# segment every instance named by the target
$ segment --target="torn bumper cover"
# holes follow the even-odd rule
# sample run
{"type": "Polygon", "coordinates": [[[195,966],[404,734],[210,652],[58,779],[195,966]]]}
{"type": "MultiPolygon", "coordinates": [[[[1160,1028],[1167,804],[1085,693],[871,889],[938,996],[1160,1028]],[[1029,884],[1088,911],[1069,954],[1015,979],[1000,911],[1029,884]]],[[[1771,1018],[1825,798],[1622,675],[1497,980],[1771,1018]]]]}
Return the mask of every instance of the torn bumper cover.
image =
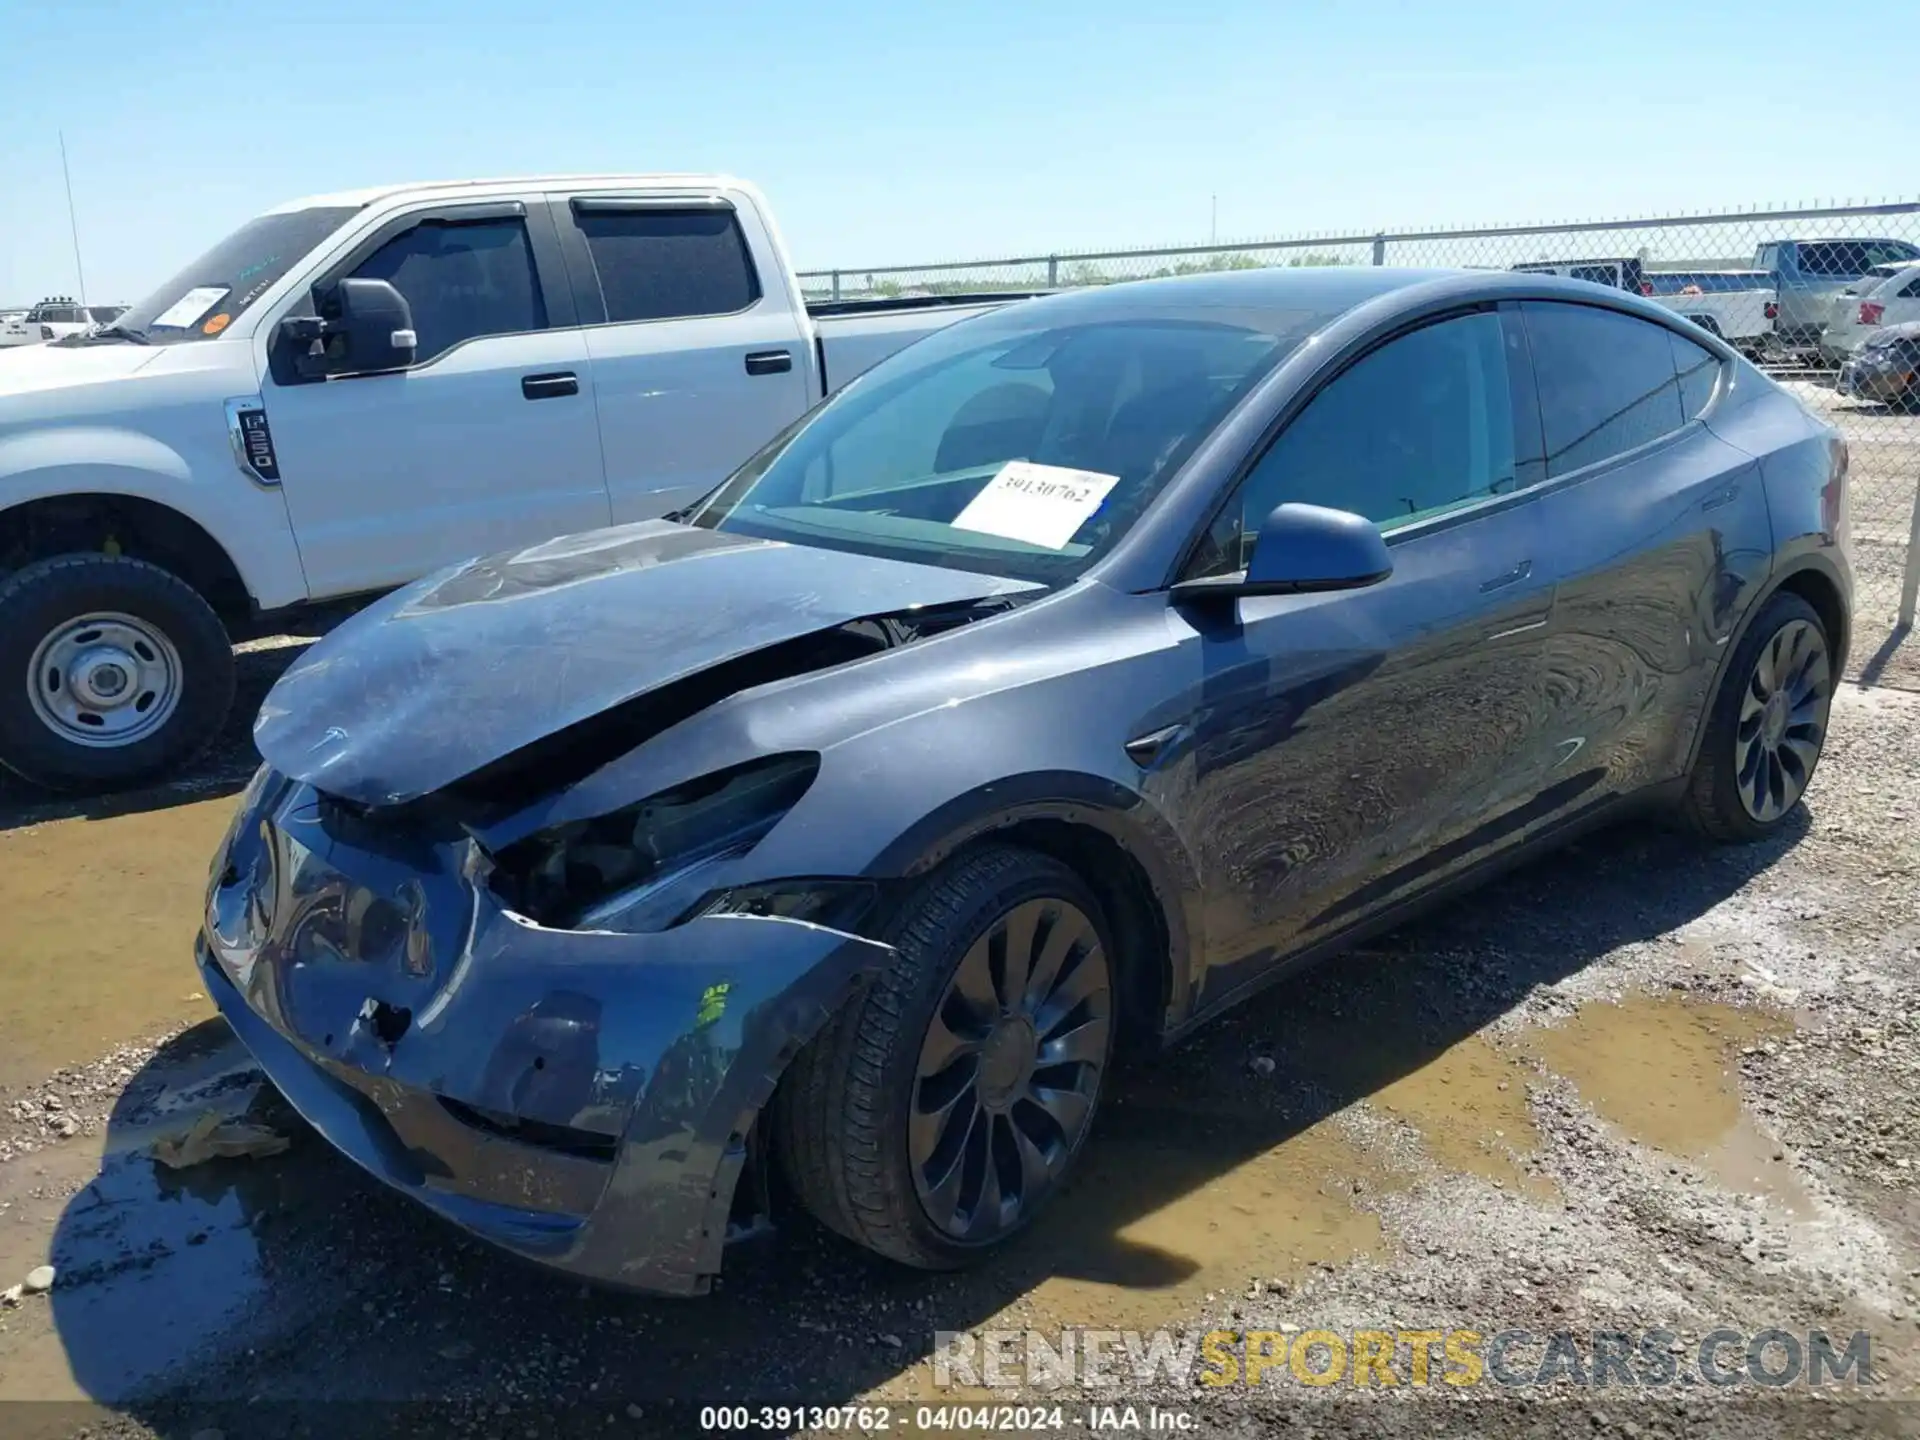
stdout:
{"type": "Polygon", "coordinates": [[[467,839],[370,844],[343,837],[312,787],[265,773],[249,791],[214,868],[198,956],[211,996],[287,1099],[334,1145],[370,1172],[476,1234],[534,1260],[599,1281],[664,1293],[700,1293],[719,1269],[732,1195],[747,1155],[746,1136],[787,1062],[863,974],[888,962],[888,946],[810,923],[771,916],[707,914],[654,934],[546,929],[508,910],[485,884],[486,857],[467,839]]]}

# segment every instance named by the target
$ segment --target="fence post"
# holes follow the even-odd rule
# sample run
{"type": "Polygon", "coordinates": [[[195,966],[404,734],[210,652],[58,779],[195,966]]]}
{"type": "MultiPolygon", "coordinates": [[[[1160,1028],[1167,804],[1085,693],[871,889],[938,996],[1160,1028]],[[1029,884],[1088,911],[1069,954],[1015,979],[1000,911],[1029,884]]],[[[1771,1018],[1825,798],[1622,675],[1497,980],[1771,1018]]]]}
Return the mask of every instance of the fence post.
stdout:
{"type": "Polygon", "coordinates": [[[1058,255],[1049,255],[1047,266],[1047,285],[1049,289],[1058,288],[1058,255]]]}
{"type": "Polygon", "coordinates": [[[1377,233],[1372,242],[1372,265],[1377,267],[1384,266],[1385,258],[1386,235],[1377,233]]]}
{"type": "Polygon", "coordinates": [[[835,301],[842,299],[841,278],[841,273],[835,269],[831,274],[831,298],[835,301]]]}
{"type": "Polygon", "coordinates": [[[1911,628],[1916,619],[1916,601],[1920,599],[1920,477],[1916,477],[1914,504],[1904,568],[1903,585],[1897,624],[1911,628]]]}

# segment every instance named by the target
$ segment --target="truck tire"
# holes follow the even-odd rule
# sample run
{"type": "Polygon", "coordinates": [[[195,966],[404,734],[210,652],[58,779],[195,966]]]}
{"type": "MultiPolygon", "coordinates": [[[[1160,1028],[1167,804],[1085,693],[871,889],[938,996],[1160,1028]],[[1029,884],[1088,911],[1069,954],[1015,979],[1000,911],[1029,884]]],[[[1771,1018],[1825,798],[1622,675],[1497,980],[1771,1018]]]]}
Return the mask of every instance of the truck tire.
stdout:
{"type": "Polygon", "coordinates": [[[26,566],[0,583],[0,762],[30,782],[52,789],[93,794],[160,778],[192,757],[219,731],[231,707],[235,680],[231,644],[222,623],[204,599],[183,581],[155,565],[128,557],[88,553],[56,556],[26,566]]]}
{"type": "Polygon", "coordinates": [[[1025,1228],[1057,1191],[1091,1125],[1109,1059],[1117,998],[1110,931],[1097,900],[1075,872],[1051,857],[1011,846],[996,846],[963,856],[934,873],[909,897],[886,934],[898,953],[892,965],[846,1005],[795,1061],[775,1097],[773,1139],[781,1169],[802,1204],[827,1227],[888,1258],[923,1269],[953,1269],[984,1259],[1025,1228]]]}

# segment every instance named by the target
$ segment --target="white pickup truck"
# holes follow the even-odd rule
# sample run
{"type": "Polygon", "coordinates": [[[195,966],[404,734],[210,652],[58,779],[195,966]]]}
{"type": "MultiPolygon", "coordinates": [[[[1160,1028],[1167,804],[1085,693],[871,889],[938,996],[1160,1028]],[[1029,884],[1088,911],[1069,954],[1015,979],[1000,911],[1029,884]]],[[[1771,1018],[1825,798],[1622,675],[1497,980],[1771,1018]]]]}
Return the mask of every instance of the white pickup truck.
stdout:
{"type": "Polygon", "coordinates": [[[765,201],[751,186],[723,176],[587,176],[394,187],[299,200],[252,219],[106,328],[0,354],[0,763],[43,786],[100,791],[159,777],[217,732],[231,704],[234,670],[226,623],[311,602],[388,589],[467,556],[672,511],[702,494],[831,391],[914,339],[1014,296],[807,306],[765,201]]]}

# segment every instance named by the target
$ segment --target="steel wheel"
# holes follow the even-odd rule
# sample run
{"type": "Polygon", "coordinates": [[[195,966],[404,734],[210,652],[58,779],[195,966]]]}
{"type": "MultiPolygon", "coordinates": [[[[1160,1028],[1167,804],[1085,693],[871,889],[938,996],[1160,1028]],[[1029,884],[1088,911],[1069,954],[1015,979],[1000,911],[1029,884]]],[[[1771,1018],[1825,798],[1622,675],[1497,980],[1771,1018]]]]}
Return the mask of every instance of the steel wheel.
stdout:
{"type": "Polygon", "coordinates": [[[1045,898],[1023,902],[995,921],[961,958],[936,1007],[919,1052],[908,1124],[908,1150],[915,1187],[927,1216],[945,1234],[968,1243],[990,1243],[1019,1225],[1054,1187],[1090,1121],[1107,1047],[1113,1000],[1108,962],[1091,917],[1064,900],[1045,898]]]}
{"type": "Polygon", "coordinates": [[[1814,625],[1798,618],[1781,627],[1761,649],[1742,695],[1734,736],[1736,789],[1747,815],[1764,824],[1777,820],[1800,798],[1819,759],[1833,690],[1826,642],[1814,625]]]}
{"type": "Polygon", "coordinates": [[[91,749],[133,745],[164,727],[178,705],[182,690],[183,667],[176,648],[164,633],[144,620],[123,612],[89,613],[61,624],[42,638],[29,661],[26,680],[32,710],[41,723],[65,740],[91,749]]]}

